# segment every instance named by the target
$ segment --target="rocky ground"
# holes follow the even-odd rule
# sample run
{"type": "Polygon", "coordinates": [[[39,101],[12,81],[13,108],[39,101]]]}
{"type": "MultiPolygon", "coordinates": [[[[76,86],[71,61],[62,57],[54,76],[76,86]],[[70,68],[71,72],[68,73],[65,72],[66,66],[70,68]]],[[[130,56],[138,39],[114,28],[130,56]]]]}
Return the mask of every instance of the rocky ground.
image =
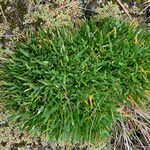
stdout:
{"type": "Polygon", "coordinates": [[[35,137],[31,136],[28,132],[23,132],[19,131],[19,129],[13,124],[3,121],[0,120],[0,150],[70,150],[88,150],[88,146],[79,146],[79,144],[73,145],[75,146],[70,146],[66,145],[64,146],[60,146],[56,143],[50,143],[41,139],[40,137],[35,137]]]}

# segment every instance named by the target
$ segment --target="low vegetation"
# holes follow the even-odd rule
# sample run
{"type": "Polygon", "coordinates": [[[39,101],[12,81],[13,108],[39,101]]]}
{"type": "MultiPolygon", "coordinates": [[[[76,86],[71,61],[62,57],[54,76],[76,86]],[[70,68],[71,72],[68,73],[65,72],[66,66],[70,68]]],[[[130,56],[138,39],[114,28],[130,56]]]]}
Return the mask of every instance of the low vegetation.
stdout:
{"type": "Polygon", "coordinates": [[[81,25],[49,28],[43,28],[33,33],[29,33],[27,40],[18,43],[15,51],[11,54],[7,55],[8,59],[1,64],[0,73],[3,87],[1,93],[3,96],[6,109],[10,111],[14,120],[24,128],[37,135],[42,135],[46,137],[50,140],[76,141],[93,141],[95,142],[108,139],[112,135],[115,124],[113,122],[122,122],[122,111],[126,116],[125,109],[121,106],[130,107],[137,105],[142,106],[148,103],[145,91],[150,90],[150,77],[149,52],[150,36],[146,29],[142,27],[135,27],[134,22],[130,23],[120,21],[117,19],[105,18],[98,22],[91,22],[90,26],[86,22],[81,25]]]}

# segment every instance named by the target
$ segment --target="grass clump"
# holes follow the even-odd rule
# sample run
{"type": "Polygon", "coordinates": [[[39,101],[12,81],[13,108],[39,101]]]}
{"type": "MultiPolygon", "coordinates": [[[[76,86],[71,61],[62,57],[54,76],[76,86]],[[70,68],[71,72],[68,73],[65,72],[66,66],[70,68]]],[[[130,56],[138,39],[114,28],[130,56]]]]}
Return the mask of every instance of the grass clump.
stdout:
{"type": "Polygon", "coordinates": [[[85,23],[79,27],[70,28],[66,27],[51,29],[42,29],[39,31],[31,34],[27,41],[24,41],[17,44],[16,51],[12,54],[10,58],[1,65],[1,77],[3,86],[2,88],[3,98],[7,107],[13,114],[16,120],[25,128],[36,134],[41,134],[47,136],[52,140],[55,139],[68,140],[70,139],[74,141],[83,140],[99,140],[108,137],[110,134],[113,122],[120,119],[121,115],[116,111],[119,107],[118,103],[125,103],[130,105],[130,101],[126,100],[129,95],[135,98],[139,96],[137,103],[141,104],[142,103],[139,99],[143,99],[144,95],[143,91],[150,89],[149,78],[149,72],[150,68],[149,61],[149,46],[150,36],[146,29],[140,27],[138,30],[128,23],[108,18],[106,18],[97,23],[92,22],[91,26],[85,23]]]}

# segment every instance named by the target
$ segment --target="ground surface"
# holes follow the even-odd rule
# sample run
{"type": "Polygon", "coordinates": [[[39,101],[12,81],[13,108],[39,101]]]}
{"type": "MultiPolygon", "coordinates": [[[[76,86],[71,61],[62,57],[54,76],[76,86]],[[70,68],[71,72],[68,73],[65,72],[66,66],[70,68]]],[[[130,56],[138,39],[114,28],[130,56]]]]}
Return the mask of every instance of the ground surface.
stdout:
{"type": "MultiPolygon", "coordinates": [[[[78,150],[79,148],[79,147],[78,144],[69,148],[60,148],[60,146],[55,143],[55,144],[47,142],[48,141],[41,140],[41,138],[37,137],[32,137],[29,133],[25,132],[21,132],[13,123],[9,122],[7,122],[6,114],[3,112],[2,111],[2,106],[0,103],[0,150],[32,150],[30,149],[37,150],[51,150],[56,149],[54,150],[67,149],[78,150]]],[[[9,18],[8,21],[12,22],[12,20],[16,20],[14,22],[14,24],[19,26],[20,24],[18,23],[20,23],[18,18],[22,17],[23,19],[22,15],[24,15],[24,12],[23,14],[19,13],[20,15],[15,17],[18,19],[14,19],[14,16],[9,18]]],[[[4,18],[0,18],[0,27],[1,34],[5,33],[3,29],[6,29],[4,28],[6,27],[2,28],[5,22],[1,21],[4,18]]],[[[86,147],[88,146],[80,146],[81,147],[83,147],[79,149],[85,150],[90,148],[86,147]]],[[[11,8],[15,7],[17,5],[12,5],[11,8]]],[[[12,11],[16,12],[16,9],[12,9],[12,11]]],[[[7,17],[7,12],[5,13],[6,17],[7,17]]],[[[135,11],[132,12],[135,13],[135,11]]],[[[8,13],[9,15],[9,10],[8,13]]],[[[1,45],[1,40],[0,43],[1,45]]],[[[14,14],[16,14],[15,12],[14,14]]],[[[9,35],[9,31],[8,34],[9,35]]],[[[9,36],[7,37],[9,38],[9,36]]],[[[6,34],[7,36],[7,33],[6,34]]]]}

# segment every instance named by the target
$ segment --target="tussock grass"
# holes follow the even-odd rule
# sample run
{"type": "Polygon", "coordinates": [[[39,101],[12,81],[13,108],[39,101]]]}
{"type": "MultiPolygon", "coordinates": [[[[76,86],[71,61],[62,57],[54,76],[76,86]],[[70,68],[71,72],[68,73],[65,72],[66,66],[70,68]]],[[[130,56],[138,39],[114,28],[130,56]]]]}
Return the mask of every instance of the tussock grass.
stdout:
{"type": "Polygon", "coordinates": [[[131,96],[137,99],[136,103],[141,104],[145,98],[144,90],[150,90],[149,77],[149,72],[150,68],[149,61],[149,45],[150,37],[148,31],[143,28],[139,28],[135,27],[131,24],[108,18],[104,18],[98,23],[92,22],[90,26],[86,23],[78,27],[66,27],[51,29],[44,28],[37,32],[30,34],[27,41],[23,41],[17,44],[16,50],[7,61],[4,61],[1,67],[2,92],[6,106],[14,116],[14,120],[18,121],[22,127],[27,129],[35,134],[47,136],[51,140],[70,140],[75,142],[80,140],[93,141],[99,141],[103,139],[107,139],[110,135],[112,131],[113,122],[121,119],[121,115],[117,110],[120,108],[119,103],[124,103],[130,106],[130,102],[127,98],[131,96]]]}

